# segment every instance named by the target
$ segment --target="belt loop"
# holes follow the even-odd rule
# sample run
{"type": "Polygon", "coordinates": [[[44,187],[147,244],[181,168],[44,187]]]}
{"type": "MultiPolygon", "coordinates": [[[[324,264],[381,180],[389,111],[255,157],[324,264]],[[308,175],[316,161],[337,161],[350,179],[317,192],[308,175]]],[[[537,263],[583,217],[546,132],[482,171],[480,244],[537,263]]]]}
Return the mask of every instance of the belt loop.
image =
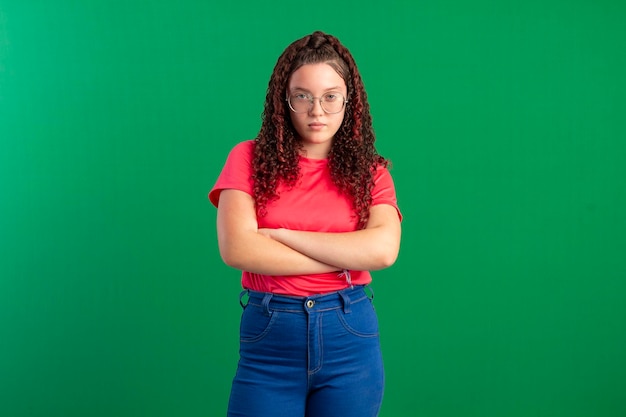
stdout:
{"type": "Polygon", "coordinates": [[[266,293],[263,298],[262,302],[262,306],[263,306],[268,316],[271,315],[270,306],[269,308],[269,303],[273,295],[272,293],[266,293]]]}
{"type": "Polygon", "coordinates": [[[239,295],[239,302],[243,310],[244,309],[245,309],[248,303],[249,298],[246,299],[245,303],[244,305],[243,299],[244,295],[249,295],[249,291],[250,290],[246,289],[242,291],[241,291],[239,295]]]}
{"type": "Polygon", "coordinates": [[[344,291],[340,291],[339,293],[343,301],[343,310],[345,314],[347,314],[351,313],[351,301],[349,297],[344,291]]]}
{"type": "Polygon", "coordinates": [[[374,296],[374,292],[372,287],[368,285],[367,285],[363,287],[364,291],[370,300],[371,301],[373,302],[374,296]],[[367,292],[371,293],[368,296],[367,292]],[[366,291],[367,290],[369,291],[366,291]]]}

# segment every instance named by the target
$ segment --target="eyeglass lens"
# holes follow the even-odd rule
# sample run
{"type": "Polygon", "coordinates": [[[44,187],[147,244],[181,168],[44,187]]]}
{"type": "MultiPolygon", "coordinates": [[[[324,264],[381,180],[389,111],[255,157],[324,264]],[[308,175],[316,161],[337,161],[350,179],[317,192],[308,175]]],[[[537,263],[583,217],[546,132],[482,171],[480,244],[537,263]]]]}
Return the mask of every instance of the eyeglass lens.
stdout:
{"type": "Polygon", "coordinates": [[[316,98],[309,94],[297,93],[290,95],[288,101],[293,111],[297,113],[304,113],[309,111],[312,107],[315,100],[319,100],[322,108],[326,113],[337,113],[341,111],[345,104],[345,98],[339,93],[332,92],[325,94],[320,98],[316,98]]]}

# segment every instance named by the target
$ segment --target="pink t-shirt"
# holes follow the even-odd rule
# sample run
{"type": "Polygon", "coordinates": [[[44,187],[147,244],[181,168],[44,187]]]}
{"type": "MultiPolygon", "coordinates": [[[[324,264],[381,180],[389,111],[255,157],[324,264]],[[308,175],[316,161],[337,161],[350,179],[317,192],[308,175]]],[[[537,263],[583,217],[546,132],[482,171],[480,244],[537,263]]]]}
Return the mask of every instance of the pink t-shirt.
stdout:
{"type": "MultiPolygon", "coordinates": [[[[268,204],[266,215],[257,219],[260,228],[284,228],[294,230],[325,232],[347,232],[356,230],[358,222],[353,209],[351,199],[340,193],[331,179],[327,159],[312,159],[301,157],[299,162],[301,178],[292,189],[279,182],[277,189],[280,197],[268,204]]],[[[269,276],[242,271],[242,287],[257,291],[302,296],[331,292],[349,287],[345,275],[340,271],[333,273],[291,276],[269,276]]],[[[251,140],[238,143],[230,153],[219,177],[209,194],[210,201],[217,207],[221,190],[228,189],[236,189],[253,195],[252,166],[252,159],[255,142],[251,140]]],[[[387,169],[380,166],[375,177],[375,186],[372,193],[373,199],[372,205],[388,204],[396,208],[400,219],[402,216],[398,208],[393,180],[387,169]]],[[[371,282],[370,271],[350,271],[352,285],[364,285],[371,282]]]]}

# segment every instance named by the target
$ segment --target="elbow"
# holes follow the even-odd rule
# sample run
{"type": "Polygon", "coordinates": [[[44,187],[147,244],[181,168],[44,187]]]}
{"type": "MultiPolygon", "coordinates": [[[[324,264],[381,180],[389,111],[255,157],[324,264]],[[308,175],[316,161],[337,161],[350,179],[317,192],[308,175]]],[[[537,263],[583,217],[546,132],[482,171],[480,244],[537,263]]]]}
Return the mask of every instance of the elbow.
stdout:
{"type": "Polygon", "coordinates": [[[221,258],[224,263],[225,264],[230,267],[239,270],[247,270],[248,268],[245,262],[242,258],[234,256],[226,255],[222,254],[221,258]]]}
{"type": "Polygon", "coordinates": [[[396,227],[380,228],[378,234],[373,238],[369,247],[370,251],[374,256],[372,256],[372,264],[370,269],[377,270],[388,268],[395,264],[399,254],[400,244],[400,230],[399,225],[396,227]]]}
{"type": "Polygon", "coordinates": [[[220,252],[220,253],[222,260],[227,266],[238,269],[238,262],[237,264],[236,259],[229,254],[224,252],[220,252]]]}
{"type": "Polygon", "coordinates": [[[397,258],[397,252],[395,253],[386,254],[381,260],[381,268],[379,269],[384,269],[390,267],[396,262],[397,258]]]}
{"type": "Polygon", "coordinates": [[[375,270],[379,270],[391,267],[396,261],[398,257],[398,250],[388,250],[383,252],[382,252],[375,258],[374,263],[370,269],[375,270]]]}
{"type": "MultiPolygon", "coordinates": [[[[218,246],[220,255],[222,260],[226,265],[236,269],[249,271],[249,268],[257,264],[259,256],[258,251],[255,247],[258,246],[257,241],[250,240],[249,235],[238,233],[222,233],[218,235],[218,246]]],[[[257,236],[255,231],[253,236],[257,236]]]]}
{"type": "Polygon", "coordinates": [[[229,245],[225,243],[219,245],[219,250],[222,261],[228,266],[237,269],[243,269],[242,265],[243,261],[236,248],[231,245],[229,245]]]}

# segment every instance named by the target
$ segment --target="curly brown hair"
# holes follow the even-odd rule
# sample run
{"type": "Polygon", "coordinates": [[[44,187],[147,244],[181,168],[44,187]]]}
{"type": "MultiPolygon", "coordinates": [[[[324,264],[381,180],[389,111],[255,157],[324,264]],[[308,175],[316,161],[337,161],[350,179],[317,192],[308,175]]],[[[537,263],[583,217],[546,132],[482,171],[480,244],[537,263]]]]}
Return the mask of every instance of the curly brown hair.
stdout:
{"type": "Polygon", "coordinates": [[[276,190],[280,180],[288,186],[294,186],[300,175],[298,163],[302,145],[292,124],[285,98],[290,77],[297,69],[306,64],[326,63],[333,67],[346,83],[348,95],[344,118],[341,126],[334,137],[328,157],[331,178],[341,192],[351,197],[359,228],[363,228],[368,220],[375,174],[378,166],[388,166],[388,161],[379,154],[374,145],[375,137],[364,84],[351,53],[336,37],[317,31],[290,44],[278,59],[269,82],[262,118],[262,126],[257,137],[253,160],[254,196],[259,216],[266,215],[266,205],[279,197],[276,190]]]}

